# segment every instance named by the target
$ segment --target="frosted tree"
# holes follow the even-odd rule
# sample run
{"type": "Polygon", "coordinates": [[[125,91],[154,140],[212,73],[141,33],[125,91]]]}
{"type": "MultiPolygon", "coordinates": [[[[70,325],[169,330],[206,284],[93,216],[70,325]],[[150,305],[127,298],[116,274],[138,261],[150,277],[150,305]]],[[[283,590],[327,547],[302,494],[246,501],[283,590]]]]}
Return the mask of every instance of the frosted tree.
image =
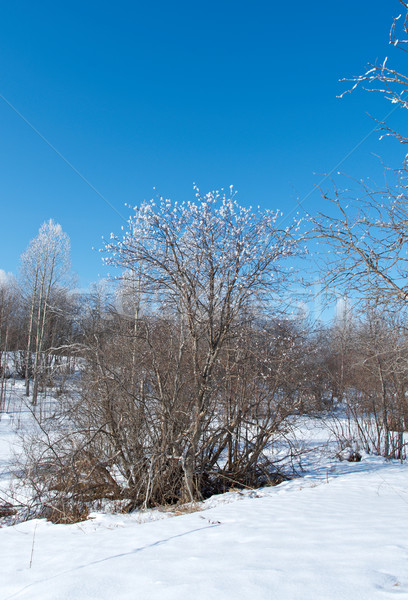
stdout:
{"type": "MultiPolygon", "coordinates": [[[[367,91],[374,92],[381,95],[389,102],[399,108],[408,109],[408,101],[406,97],[406,92],[408,84],[408,78],[407,74],[394,67],[389,60],[388,56],[381,62],[369,63],[367,70],[361,75],[350,78],[344,78],[342,81],[352,82],[352,87],[346,90],[340,97],[342,97],[360,87],[367,91]]],[[[394,18],[390,31],[389,39],[389,43],[391,47],[404,53],[408,53],[408,3],[403,0],[398,0],[405,12],[404,16],[401,14],[394,18]]],[[[383,121],[378,121],[375,119],[379,124],[383,136],[393,135],[399,142],[404,144],[408,143],[408,138],[405,133],[396,130],[383,121]]]]}
{"type": "MultiPolygon", "coordinates": [[[[391,312],[407,308],[408,280],[407,276],[408,256],[407,252],[408,236],[408,176],[406,155],[402,167],[394,170],[386,169],[386,186],[378,187],[360,180],[351,184],[355,189],[350,189],[349,181],[346,189],[341,189],[333,183],[333,189],[321,192],[324,200],[332,203],[334,210],[329,214],[321,214],[311,219],[314,237],[325,240],[324,253],[325,258],[324,281],[328,288],[334,288],[357,299],[370,302],[372,306],[388,308],[391,312]]],[[[359,88],[377,93],[397,108],[408,109],[407,92],[408,76],[392,66],[387,57],[381,63],[370,64],[364,75],[342,80],[353,84],[342,96],[359,88]]],[[[391,52],[400,51],[402,60],[408,51],[408,2],[399,0],[405,11],[404,18],[401,14],[393,20],[390,35],[391,52]]],[[[391,127],[385,122],[378,121],[381,137],[392,135],[403,144],[408,143],[407,136],[391,127]]]]}
{"type": "MultiPolygon", "coordinates": [[[[196,201],[181,204],[162,198],[134,208],[134,213],[122,238],[112,236],[107,248],[109,255],[106,262],[123,268],[126,278],[137,282],[137,302],[143,301],[146,313],[160,313],[178,325],[177,343],[179,357],[186,356],[191,369],[194,390],[185,406],[183,419],[188,413],[188,423],[184,425],[172,450],[172,459],[180,462],[184,473],[184,497],[190,500],[200,495],[197,480],[197,461],[214,405],[215,389],[213,377],[221,351],[231,337],[236,335],[248,314],[258,314],[262,307],[269,306],[288,273],[283,265],[284,259],[298,251],[292,235],[293,226],[282,230],[277,225],[280,212],[254,210],[238,205],[232,187],[229,195],[222,192],[212,192],[203,196],[196,187],[196,201]]],[[[163,382],[158,387],[164,399],[163,382]]],[[[174,390],[179,385],[174,375],[174,390]]]]}
{"type": "Polygon", "coordinates": [[[53,293],[59,285],[63,285],[66,281],[70,271],[70,244],[69,237],[63,231],[60,225],[50,220],[40,227],[38,234],[30,243],[27,249],[21,257],[21,268],[22,288],[25,292],[26,299],[29,307],[25,378],[26,384],[26,395],[29,395],[30,383],[30,375],[33,379],[33,394],[32,398],[33,406],[37,403],[39,379],[41,368],[45,329],[51,306],[50,302],[53,293]]]}

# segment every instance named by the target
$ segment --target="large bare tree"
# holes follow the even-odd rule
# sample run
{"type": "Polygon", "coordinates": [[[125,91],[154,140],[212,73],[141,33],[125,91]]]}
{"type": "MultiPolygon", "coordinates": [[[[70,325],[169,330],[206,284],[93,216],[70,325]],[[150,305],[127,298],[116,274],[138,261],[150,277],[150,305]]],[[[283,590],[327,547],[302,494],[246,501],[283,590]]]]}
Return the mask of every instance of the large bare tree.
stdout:
{"type": "MultiPolygon", "coordinates": [[[[190,379],[185,404],[187,415],[177,443],[173,446],[171,458],[181,464],[184,475],[184,496],[189,499],[199,496],[197,460],[213,414],[213,401],[218,392],[214,379],[222,352],[228,341],[235,337],[245,321],[245,315],[260,315],[266,302],[270,306],[281,285],[287,278],[283,260],[297,252],[290,227],[280,231],[276,223],[280,213],[256,211],[237,205],[232,188],[230,195],[214,192],[202,196],[197,188],[195,201],[181,204],[162,198],[135,208],[134,214],[129,220],[129,228],[122,238],[114,238],[107,248],[109,255],[107,262],[123,269],[125,276],[137,281],[138,304],[142,296],[146,312],[160,314],[165,322],[177,323],[177,332],[172,342],[165,336],[163,340],[172,350],[173,359],[178,366],[183,362],[190,379]]],[[[177,374],[158,382],[158,388],[163,397],[170,392],[162,388],[171,380],[172,396],[181,395],[177,374]]]]}

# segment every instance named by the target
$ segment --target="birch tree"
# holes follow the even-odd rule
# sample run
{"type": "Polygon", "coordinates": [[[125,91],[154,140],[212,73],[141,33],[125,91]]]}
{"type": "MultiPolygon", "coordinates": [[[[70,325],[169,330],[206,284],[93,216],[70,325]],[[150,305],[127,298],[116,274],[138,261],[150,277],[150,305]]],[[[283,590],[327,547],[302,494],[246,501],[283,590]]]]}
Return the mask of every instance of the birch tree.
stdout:
{"type": "Polygon", "coordinates": [[[16,283],[13,277],[6,276],[4,272],[0,269],[0,414],[4,407],[4,403],[6,388],[5,383],[7,377],[11,374],[10,365],[10,350],[15,350],[17,334],[16,327],[16,314],[18,310],[19,300],[16,283]]]}
{"type": "Polygon", "coordinates": [[[28,397],[30,390],[30,376],[33,380],[32,401],[33,405],[37,405],[38,392],[44,346],[44,336],[47,319],[50,313],[52,295],[57,287],[66,283],[70,268],[70,242],[68,236],[63,231],[60,225],[50,220],[40,227],[38,235],[32,240],[21,258],[21,273],[22,287],[28,306],[28,323],[25,376],[26,386],[26,393],[28,397]]]}

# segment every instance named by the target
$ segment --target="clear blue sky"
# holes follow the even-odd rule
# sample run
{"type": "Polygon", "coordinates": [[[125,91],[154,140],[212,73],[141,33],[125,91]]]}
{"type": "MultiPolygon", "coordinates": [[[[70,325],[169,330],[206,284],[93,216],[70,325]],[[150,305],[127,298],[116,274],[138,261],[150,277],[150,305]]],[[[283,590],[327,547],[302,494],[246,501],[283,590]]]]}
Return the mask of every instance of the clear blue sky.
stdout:
{"type": "MultiPolygon", "coordinates": [[[[391,20],[402,8],[397,0],[297,1],[249,0],[125,2],[35,2],[18,1],[3,3],[0,12],[0,92],[117,210],[111,208],[0,98],[0,196],[1,210],[0,269],[17,273],[20,255],[45,219],[54,218],[71,237],[73,267],[83,288],[104,273],[100,254],[91,250],[113,231],[117,233],[129,212],[124,203],[136,204],[158,193],[180,200],[193,198],[193,181],[204,191],[235,185],[242,203],[282,209],[287,214],[312,190],[314,185],[355,147],[373,127],[367,111],[381,119],[392,107],[374,95],[359,92],[340,100],[335,96],[345,89],[338,78],[361,73],[367,63],[393,54],[387,42],[391,20]]],[[[358,177],[374,176],[381,181],[382,169],[372,153],[380,154],[393,165],[403,153],[395,142],[379,142],[375,133],[344,161],[340,170],[358,177]]],[[[324,208],[318,192],[306,199],[305,206],[311,213],[324,208]]],[[[401,111],[390,118],[405,128],[406,116],[401,111]]]]}

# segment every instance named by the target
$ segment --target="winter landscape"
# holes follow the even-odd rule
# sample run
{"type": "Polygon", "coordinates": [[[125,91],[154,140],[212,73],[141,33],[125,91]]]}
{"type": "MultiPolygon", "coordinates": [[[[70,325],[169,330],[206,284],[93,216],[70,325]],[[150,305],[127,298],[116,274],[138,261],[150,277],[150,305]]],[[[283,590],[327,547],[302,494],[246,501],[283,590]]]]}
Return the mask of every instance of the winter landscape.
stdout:
{"type": "MultiPolygon", "coordinates": [[[[304,470],[295,478],[273,487],[262,487],[255,490],[238,489],[214,496],[193,506],[140,510],[125,515],[99,511],[90,514],[87,520],[69,525],[54,524],[44,519],[33,519],[12,526],[13,518],[0,529],[0,575],[2,600],[17,598],[73,599],[78,598],[168,598],[193,597],[289,599],[336,599],[357,598],[370,600],[395,597],[408,597],[407,544],[408,529],[407,512],[408,497],[407,464],[363,453],[359,463],[340,460],[335,443],[324,419],[303,418],[299,432],[304,459],[304,470]]],[[[30,422],[31,414],[22,398],[23,388],[17,384],[0,424],[0,464],[2,469],[1,488],[7,494],[13,450],[19,451],[19,439],[14,430],[30,422]]]]}
{"type": "Polygon", "coordinates": [[[343,113],[327,106],[327,82],[337,60],[355,65],[355,52],[370,44],[385,15],[383,3],[342,3],[342,7],[293,5],[291,44],[287,44],[286,10],[262,1],[258,11],[228,0],[221,7],[210,2],[204,11],[181,0],[179,7],[124,2],[123,10],[91,2],[85,6],[75,3],[64,15],[58,7],[5,8],[0,27],[8,57],[5,95],[0,94],[0,127],[6,144],[0,195],[5,198],[0,249],[0,600],[180,599],[357,600],[408,599],[408,209],[406,145],[408,2],[395,0],[396,15],[389,17],[388,57],[372,61],[356,75],[341,80],[340,98],[374,97],[389,108],[383,118],[374,116],[369,133],[360,131],[350,103],[343,113]],[[292,202],[274,202],[284,189],[279,181],[289,162],[293,187],[309,173],[310,161],[330,167],[292,202]],[[392,156],[393,166],[375,157],[381,183],[373,182],[361,150],[376,133],[392,156]],[[188,193],[173,180],[194,175],[237,177],[244,194],[231,185],[208,190],[194,183],[188,193]],[[160,168],[173,193],[146,200],[144,191],[160,168]],[[53,135],[73,147],[75,161],[52,142],[53,135]],[[371,27],[356,26],[349,11],[364,15],[371,27]],[[20,130],[2,115],[5,108],[17,119],[20,130]],[[347,162],[354,174],[345,177],[338,170],[347,162]],[[20,111],[11,100],[13,89],[23,103],[20,111]],[[31,134],[42,150],[30,148],[31,134]],[[99,186],[114,195],[109,200],[99,186]]]}

